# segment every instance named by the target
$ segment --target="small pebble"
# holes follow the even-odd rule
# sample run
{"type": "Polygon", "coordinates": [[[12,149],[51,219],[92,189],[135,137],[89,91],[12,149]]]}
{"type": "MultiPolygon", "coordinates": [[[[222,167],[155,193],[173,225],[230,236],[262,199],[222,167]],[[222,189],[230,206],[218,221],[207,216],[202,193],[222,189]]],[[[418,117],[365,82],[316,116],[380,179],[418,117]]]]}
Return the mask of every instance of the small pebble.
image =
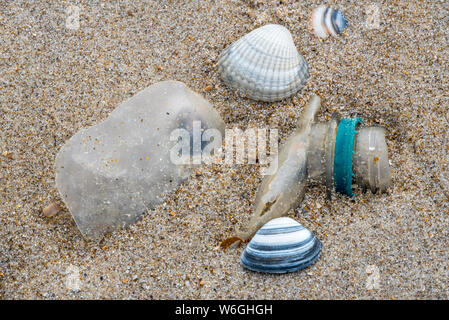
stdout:
{"type": "Polygon", "coordinates": [[[58,203],[54,202],[53,202],[42,210],[42,214],[46,217],[52,217],[59,213],[61,209],[58,203]]]}

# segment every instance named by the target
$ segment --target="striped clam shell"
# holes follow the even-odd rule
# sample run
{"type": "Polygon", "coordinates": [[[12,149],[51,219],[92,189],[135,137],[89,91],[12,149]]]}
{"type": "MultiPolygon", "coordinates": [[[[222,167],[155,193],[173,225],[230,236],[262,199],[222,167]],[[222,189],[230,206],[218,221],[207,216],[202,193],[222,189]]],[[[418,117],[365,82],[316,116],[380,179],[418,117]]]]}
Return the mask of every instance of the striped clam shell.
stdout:
{"type": "Polygon", "coordinates": [[[295,47],[291,33],[282,25],[269,24],[254,30],[230,45],[220,56],[218,63],[218,70],[223,80],[227,85],[240,91],[243,95],[255,100],[259,100],[268,102],[281,100],[295,94],[305,83],[309,77],[308,66],[306,62],[295,47]]]}
{"type": "Polygon", "coordinates": [[[272,273],[283,273],[295,271],[308,267],[316,261],[320,254],[322,245],[320,241],[307,229],[293,219],[286,217],[280,217],[272,220],[265,224],[255,235],[241,254],[241,262],[244,267],[253,271],[272,273]]]}
{"type": "Polygon", "coordinates": [[[347,25],[347,21],[339,10],[336,10],[329,7],[324,6],[320,6],[312,11],[310,22],[315,35],[322,38],[327,38],[329,34],[335,37],[339,35],[344,29],[347,25]]]}

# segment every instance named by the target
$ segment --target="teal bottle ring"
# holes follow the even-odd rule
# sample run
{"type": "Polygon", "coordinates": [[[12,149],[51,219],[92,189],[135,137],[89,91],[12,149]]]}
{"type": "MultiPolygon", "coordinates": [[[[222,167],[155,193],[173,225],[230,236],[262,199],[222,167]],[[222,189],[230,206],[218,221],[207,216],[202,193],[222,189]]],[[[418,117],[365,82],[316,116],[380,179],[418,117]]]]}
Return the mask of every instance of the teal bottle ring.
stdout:
{"type": "Polygon", "coordinates": [[[352,168],[352,163],[354,144],[354,140],[356,133],[356,128],[358,124],[363,122],[360,118],[342,118],[338,127],[335,146],[334,167],[334,183],[335,191],[353,197],[352,184],[353,171],[352,168]]]}

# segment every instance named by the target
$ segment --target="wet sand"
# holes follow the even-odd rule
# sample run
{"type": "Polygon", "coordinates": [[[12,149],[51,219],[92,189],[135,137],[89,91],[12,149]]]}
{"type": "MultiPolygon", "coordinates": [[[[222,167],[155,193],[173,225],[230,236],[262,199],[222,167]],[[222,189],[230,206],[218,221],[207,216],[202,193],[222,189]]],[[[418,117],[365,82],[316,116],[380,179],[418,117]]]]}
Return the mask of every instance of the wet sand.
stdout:
{"type": "Polygon", "coordinates": [[[120,2],[45,2],[5,1],[0,5],[0,299],[7,299],[295,299],[448,299],[449,219],[449,189],[448,42],[448,9],[445,1],[376,1],[380,10],[380,24],[378,29],[367,29],[365,10],[371,1],[336,1],[332,6],[342,10],[350,24],[341,37],[322,40],[315,37],[306,26],[312,8],[324,3],[316,1],[149,1],[143,4],[128,0],[120,2]],[[317,93],[324,99],[319,118],[328,119],[335,110],[346,116],[359,113],[367,124],[381,124],[389,130],[387,141],[391,160],[393,185],[388,194],[378,195],[357,191],[354,199],[336,195],[331,203],[325,200],[325,186],[310,185],[303,204],[288,215],[314,232],[323,244],[322,255],[316,264],[302,271],[281,275],[260,274],[244,270],[238,261],[242,248],[224,250],[218,249],[219,242],[248,222],[261,177],[257,165],[204,165],[154,210],[149,212],[136,224],[109,234],[98,242],[84,240],[55,188],[53,160],[61,146],[80,129],[101,122],[120,103],[151,84],[170,79],[181,81],[211,102],[229,127],[278,127],[281,143],[292,132],[310,95],[317,93]],[[301,92],[281,102],[261,103],[242,98],[219,79],[214,65],[223,49],[248,32],[267,23],[280,23],[291,31],[298,49],[309,64],[310,78],[301,92]],[[66,28],[67,9],[71,4],[80,7],[79,30],[66,28]],[[44,217],[41,210],[53,201],[61,202],[62,212],[51,218],[44,217]]]}

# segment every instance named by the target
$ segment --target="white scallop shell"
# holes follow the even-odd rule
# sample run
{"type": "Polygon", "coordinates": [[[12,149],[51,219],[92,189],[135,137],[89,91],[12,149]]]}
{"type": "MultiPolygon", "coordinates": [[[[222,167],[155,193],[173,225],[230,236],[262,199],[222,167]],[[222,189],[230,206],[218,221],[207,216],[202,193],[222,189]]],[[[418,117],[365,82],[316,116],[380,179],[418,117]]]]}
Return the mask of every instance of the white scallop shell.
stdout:
{"type": "Polygon", "coordinates": [[[299,53],[294,44],[293,39],[289,31],[281,25],[270,24],[254,30],[230,45],[221,55],[218,62],[218,71],[226,84],[238,90],[251,99],[271,102],[284,99],[296,93],[304,84],[307,80],[309,75],[307,63],[299,53]]]}
{"type": "Polygon", "coordinates": [[[286,217],[282,217],[271,220],[262,227],[252,239],[242,253],[241,258],[241,262],[244,267],[253,271],[273,273],[284,273],[299,270],[311,265],[319,258],[322,246],[319,240],[307,229],[293,219],[286,217]]]}
{"type": "Polygon", "coordinates": [[[324,39],[331,35],[335,37],[339,35],[347,25],[347,21],[339,10],[336,10],[326,6],[320,6],[313,10],[311,16],[310,22],[315,35],[324,39]]]}

